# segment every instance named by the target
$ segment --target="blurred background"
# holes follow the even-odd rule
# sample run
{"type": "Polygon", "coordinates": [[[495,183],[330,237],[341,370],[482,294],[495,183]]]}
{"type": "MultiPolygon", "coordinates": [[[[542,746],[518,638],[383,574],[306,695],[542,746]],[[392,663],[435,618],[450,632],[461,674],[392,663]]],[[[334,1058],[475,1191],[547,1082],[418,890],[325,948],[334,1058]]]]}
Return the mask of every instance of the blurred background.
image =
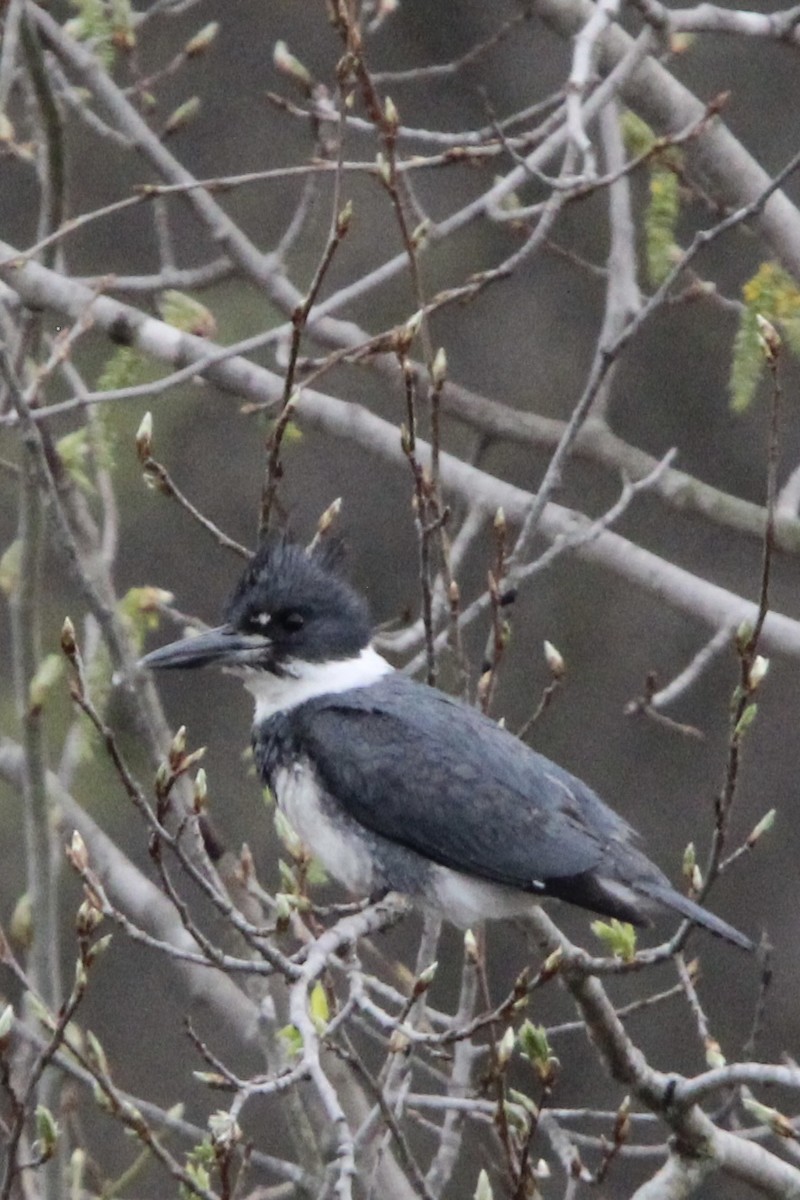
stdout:
{"type": "MultiPolygon", "coordinates": [[[[588,782],[643,833],[650,854],[679,885],[684,847],[693,840],[703,863],[726,763],[730,700],[739,675],[735,654],[723,653],[669,715],[702,731],[702,741],[625,713],[627,703],[642,694],[649,671],[664,683],[684,668],[709,635],[709,629],[609,573],[567,556],[521,591],[493,712],[515,730],[530,716],[549,680],[541,643],[548,638],[566,659],[566,682],[532,733],[532,744],[588,782]]],[[[173,592],[178,609],[216,624],[241,562],[215,545],[180,509],[143,485],[133,439],[146,408],[153,409],[156,454],[194,503],[227,533],[250,546],[255,542],[268,422],[241,412],[238,398],[193,383],[152,399],[110,404],[103,417],[112,445],[120,524],[117,589],[154,585],[173,592]]],[[[222,23],[213,49],[155,85],[154,129],[191,94],[202,100],[198,115],[168,145],[198,179],[305,163],[314,149],[309,123],[267,103],[268,90],[301,101],[272,63],[279,39],[332,91],[341,47],[320,3],[240,0],[233,6],[207,2],[148,24],[135,53],[141,77],[161,68],[207,20],[222,23]]],[[[446,348],[450,379],[511,408],[566,420],[583,389],[604,312],[603,266],[608,249],[607,196],[602,190],[564,208],[549,246],[472,303],[433,314],[432,343],[446,348]]],[[[742,414],[731,411],[728,378],[738,317],[735,305],[709,298],[663,307],[624,354],[615,377],[607,416],[615,434],[657,457],[676,446],[677,467],[733,495],[764,503],[768,388],[742,414]]],[[[733,820],[732,849],[770,808],[777,808],[776,827],[716,885],[709,905],[756,938],[764,931],[775,946],[775,971],[756,1057],[796,1056],[800,1032],[798,714],[798,662],[774,657],[746,747],[733,820]]],[[[419,578],[410,471],[371,459],[358,444],[304,430],[286,448],[280,500],[296,535],[309,538],[323,509],[341,496],[351,578],[367,594],[376,624],[419,613],[419,578]]],[[[119,940],[99,970],[83,1019],[100,1037],[124,1087],[170,1104],[182,1093],[201,1111],[208,1104],[179,1026],[186,999],[166,985],[162,961],[119,940]]],[[[476,129],[561,89],[570,70],[571,45],[533,16],[455,75],[386,83],[404,125],[452,131],[476,129]]],[[[227,845],[250,844],[264,884],[277,886],[276,840],[247,761],[251,704],[237,682],[211,674],[158,680],[171,724],[188,726],[192,745],[205,745],[212,815],[227,845]]],[[[799,147],[800,119],[786,102],[798,88],[798,51],[773,42],[706,36],[668,59],[668,68],[703,101],[730,92],[723,119],[768,171],[776,172],[799,147]]],[[[758,597],[762,545],[645,495],[636,500],[617,529],[632,541],[749,599],[758,597]]],[[[403,1],[368,44],[372,70],[391,71],[456,60],[521,10],[513,3],[403,1]]],[[[739,1058],[753,1023],[761,976],[756,962],[709,938],[694,936],[691,950],[702,953],[701,997],[725,1056],[739,1058]]],[[[69,274],[140,276],[158,270],[158,244],[150,205],[88,224],[63,243],[69,274]]],[[[153,178],[148,164],[66,116],[69,212],[76,214],[107,204],[153,178]]],[[[347,174],[342,197],[354,201],[353,225],[325,282],[323,298],[402,249],[385,194],[373,179],[347,174]]],[[[424,257],[425,286],[431,294],[509,256],[520,234],[481,220],[424,257]]],[[[286,178],[232,189],[217,199],[262,250],[276,246],[296,209],[303,182],[286,178]]],[[[80,769],[75,792],[134,861],[147,869],[147,833],[98,753],[80,769]]],[[[549,453],[499,439],[485,447],[456,419],[444,420],[445,447],[520,487],[535,491],[549,453]]],[[[675,1000],[630,1025],[655,1067],[701,1070],[703,1053],[684,1005],[675,1000]]],[[[223,345],[285,320],[255,287],[230,277],[197,294],[213,313],[223,345]]],[[[9,154],[0,160],[0,234],[22,250],[36,240],[37,185],[29,161],[9,154]]],[[[465,166],[414,175],[414,195],[435,222],[485,189],[508,160],[477,169],[465,166]]],[[[741,230],[719,241],[695,268],[733,302],[769,251],[755,236],[741,230]]],[[[608,1103],[609,1087],[579,1031],[553,1042],[563,1067],[554,1100],[559,1106],[608,1103]]],[[[383,375],[352,366],[327,376],[322,387],[399,425],[404,418],[403,392],[383,375]]],[[[25,885],[17,796],[0,784],[0,923],[7,926],[25,885]]],[[[574,458],[556,499],[585,513],[599,514],[617,498],[621,480],[595,464],[574,458]]],[[[407,320],[416,306],[405,273],[339,313],[374,332],[407,320]]],[[[311,279],[328,233],[333,184],[322,177],[302,236],[290,253],[288,271],[301,289],[311,279]]],[[[490,930],[491,987],[498,998],[533,954],[523,930],[504,925],[490,930]]],[[[190,212],[172,199],[166,217],[178,266],[200,265],[215,254],[190,212]]],[[[55,650],[64,616],[82,617],[82,603],[56,568],[49,572],[42,647],[55,650]]],[[[785,400],[780,473],[782,482],[800,459],[796,362],[781,363],[785,400]]],[[[798,557],[782,554],[773,562],[772,607],[799,619],[798,557]]],[[[474,547],[459,580],[466,601],[482,590],[494,550],[488,528],[474,547]]],[[[100,336],[83,338],[75,360],[92,387],[114,353],[100,336]]],[[[0,470],[0,549],[16,537],[16,486],[12,473],[0,470]]],[[[547,988],[534,996],[532,1019],[545,1025],[572,1019],[565,994],[547,988]]],[[[432,999],[452,999],[461,936],[449,931],[432,999]]],[[[54,763],[71,714],[65,687],[48,701],[47,734],[54,763]]],[[[126,729],[124,703],[111,699],[110,718],[145,784],[153,768],[126,729]]],[[[570,937],[595,951],[587,914],[561,907],[552,911],[570,937]]],[[[8,656],[4,653],[0,719],[7,735],[17,730],[8,656]]],[[[684,246],[710,213],[690,198],[677,233],[684,246]]],[[[346,157],[374,160],[375,134],[349,133],[346,157]]],[[[466,636],[475,684],[488,628],[480,623],[466,636]]],[[[392,933],[387,953],[413,954],[413,927],[392,933]]],[[[79,887],[65,875],[64,929],[70,930],[79,887]]],[[[602,1195],[628,1195],[629,1167],[620,1167],[602,1195]]],[[[15,434],[1,429],[0,457],[15,460],[15,434]]],[[[646,202],[646,179],[633,177],[638,218],[646,202]]],[[[711,1184],[704,1196],[737,1198],[735,1188],[711,1184]]],[[[620,999],[637,994],[636,978],[613,988],[620,999]]],[[[72,418],[52,423],[58,437],[76,427],[72,418]]],[[[9,646],[8,613],[2,608],[0,639],[9,646]]],[[[73,944],[65,937],[65,970],[72,971],[73,944]]],[[[122,296],[150,311],[153,297],[122,296]]],[[[166,626],[148,645],[175,634],[166,626]]],[[[800,201],[796,178],[785,189],[800,201]]],[[[154,1176],[152,1194],[169,1186],[154,1176]]],[[[214,1047],[224,1057],[224,1029],[214,1047]]],[[[274,369],[274,356],[253,356],[274,369]]]]}

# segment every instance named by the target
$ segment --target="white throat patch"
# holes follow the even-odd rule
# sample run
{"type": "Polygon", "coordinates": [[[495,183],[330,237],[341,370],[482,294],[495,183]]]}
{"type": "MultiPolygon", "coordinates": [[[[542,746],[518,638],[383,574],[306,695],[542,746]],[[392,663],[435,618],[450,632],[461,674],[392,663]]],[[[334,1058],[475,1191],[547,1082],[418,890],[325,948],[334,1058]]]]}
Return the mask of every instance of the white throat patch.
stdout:
{"type": "Polygon", "coordinates": [[[244,684],[255,698],[254,722],[258,724],[281,711],[285,711],[316,697],[371,685],[393,670],[390,664],[369,645],[355,658],[317,663],[288,662],[285,666],[286,675],[278,676],[262,671],[247,670],[241,673],[244,684]]]}

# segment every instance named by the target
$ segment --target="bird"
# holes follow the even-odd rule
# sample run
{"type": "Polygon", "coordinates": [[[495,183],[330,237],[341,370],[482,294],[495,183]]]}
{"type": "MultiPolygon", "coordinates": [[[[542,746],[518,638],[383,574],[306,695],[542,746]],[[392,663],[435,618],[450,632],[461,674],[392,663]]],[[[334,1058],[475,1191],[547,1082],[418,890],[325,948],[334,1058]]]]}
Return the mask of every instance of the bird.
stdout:
{"type": "Polygon", "coordinates": [[[395,670],[374,648],[367,600],[345,579],[343,542],[337,535],[320,538],[309,550],[283,532],[265,536],[230,597],[221,625],[147,653],[140,665],[151,670],[216,667],[240,677],[255,703],[252,737],[254,757],[262,779],[302,843],[350,893],[367,898],[398,892],[465,929],[485,920],[523,915],[546,896],[637,926],[650,925],[652,912],[666,909],[747,951],[755,948],[750,938],[676,889],[639,847],[637,832],[584,782],[530,747],[474,706],[395,670]]]}

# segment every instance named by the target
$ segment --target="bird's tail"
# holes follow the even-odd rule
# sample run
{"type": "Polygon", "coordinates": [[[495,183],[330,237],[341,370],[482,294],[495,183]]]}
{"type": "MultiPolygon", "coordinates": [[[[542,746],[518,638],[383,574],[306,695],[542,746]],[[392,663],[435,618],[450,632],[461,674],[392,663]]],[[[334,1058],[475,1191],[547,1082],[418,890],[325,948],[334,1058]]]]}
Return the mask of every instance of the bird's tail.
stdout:
{"type": "Polygon", "coordinates": [[[674,911],[717,936],[747,951],[754,951],[756,947],[752,940],[729,924],[694,901],[678,892],[666,883],[662,884],[657,881],[637,881],[636,889],[648,898],[674,911]]]}

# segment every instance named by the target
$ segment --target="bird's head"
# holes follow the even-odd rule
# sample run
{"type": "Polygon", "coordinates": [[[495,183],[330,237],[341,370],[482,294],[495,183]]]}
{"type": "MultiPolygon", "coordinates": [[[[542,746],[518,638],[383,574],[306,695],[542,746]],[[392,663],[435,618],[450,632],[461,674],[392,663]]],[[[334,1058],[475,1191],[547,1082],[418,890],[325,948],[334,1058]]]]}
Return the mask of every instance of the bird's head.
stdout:
{"type": "Polygon", "coordinates": [[[326,538],[310,552],[282,535],[269,535],[255,553],[227,604],[223,625],[167,645],[145,656],[140,664],[148,668],[192,668],[215,665],[250,676],[255,672],[280,676],[294,674],[298,666],[324,664],[355,659],[370,645],[370,622],[365,600],[340,576],[339,567],[343,552],[341,542],[326,538]]]}

